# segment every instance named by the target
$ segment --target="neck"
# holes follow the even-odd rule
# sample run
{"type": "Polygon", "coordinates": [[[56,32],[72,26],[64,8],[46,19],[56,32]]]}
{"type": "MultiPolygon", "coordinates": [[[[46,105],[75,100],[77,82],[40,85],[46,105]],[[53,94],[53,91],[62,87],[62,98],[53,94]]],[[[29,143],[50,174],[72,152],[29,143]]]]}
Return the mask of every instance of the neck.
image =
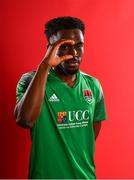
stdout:
{"type": "Polygon", "coordinates": [[[61,74],[57,69],[56,71],[56,75],[64,82],[69,86],[72,87],[74,84],[76,80],[76,74],[70,75],[65,75],[61,74]]]}

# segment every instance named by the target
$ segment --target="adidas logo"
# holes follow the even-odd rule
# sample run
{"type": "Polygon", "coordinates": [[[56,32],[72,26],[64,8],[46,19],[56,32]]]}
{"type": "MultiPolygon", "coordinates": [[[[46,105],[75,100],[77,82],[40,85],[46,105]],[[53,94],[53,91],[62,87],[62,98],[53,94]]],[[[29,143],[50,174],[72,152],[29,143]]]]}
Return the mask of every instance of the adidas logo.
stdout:
{"type": "Polygon", "coordinates": [[[49,99],[50,102],[58,102],[60,100],[58,98],[54,93],[49,99]]]}

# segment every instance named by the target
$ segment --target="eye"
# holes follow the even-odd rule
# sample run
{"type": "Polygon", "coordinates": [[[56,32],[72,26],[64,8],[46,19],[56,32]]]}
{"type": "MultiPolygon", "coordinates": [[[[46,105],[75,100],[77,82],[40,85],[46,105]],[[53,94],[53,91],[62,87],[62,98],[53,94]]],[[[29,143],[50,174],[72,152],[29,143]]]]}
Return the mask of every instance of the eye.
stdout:
{"type": "Polygon", "coordinates": [[[75,49],[79,49],[83,48],[84,45],[82,44],[77,44],[75,47],[75,49]]]}
{"type": "Polygon", "coordinates": [[[68,50],[72,47],[68,44],[64,44],[60,46],[60,49],[63,50],[68,50]]]}

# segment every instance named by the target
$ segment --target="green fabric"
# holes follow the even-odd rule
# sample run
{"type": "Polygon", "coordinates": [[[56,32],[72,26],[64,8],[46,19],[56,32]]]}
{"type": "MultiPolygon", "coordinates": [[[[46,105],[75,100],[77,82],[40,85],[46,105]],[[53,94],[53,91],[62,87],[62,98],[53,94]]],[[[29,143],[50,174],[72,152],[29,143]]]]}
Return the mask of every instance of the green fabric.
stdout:
{"type": "MultiPolygon", "coordinates": [[[[32,142],[30,161],[29,172],[29,178],[60,179],[95,179],[96,177],[95,173],[94,154],[94,147],[95,145],[94,140],[93,121],[98,121],[106,119],[106,114],[103,95],[102,91],[101,86],[98,80],[88,75],[81,72],[77,72],[77,80],[73,87],[69,87],[61,80],[56,76],[54,70],[51,70],[48,76],[44,100],[42,107],[42,110],[33,128],[30,129],[32,142]]],[[[17,102],[21,99],[33,76],[34,76],[34,72],[23,75],[17,86],[17,102]]]]}

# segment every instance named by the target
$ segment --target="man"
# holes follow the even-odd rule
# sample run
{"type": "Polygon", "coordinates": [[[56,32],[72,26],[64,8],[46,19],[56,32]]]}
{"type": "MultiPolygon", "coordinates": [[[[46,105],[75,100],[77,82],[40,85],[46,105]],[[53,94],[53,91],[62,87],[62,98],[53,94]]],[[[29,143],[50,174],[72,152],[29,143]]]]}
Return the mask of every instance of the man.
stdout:
{"type": "Polygon", "coordinates": [[[97,79],[81,72],[79,68],[84,50],[84,32],[85,28],[84,24],[80,19],[71,17],[58,17],[47,22],[45,26],[45,32],[48,42],[48,48],[44,58],[38,67],[36,71],[24,74],[17,85],[17,101],[15,109],[15,115],[17,124],[23,127],[30,128],[32,142],[29,172],[29,178],[68,179],[92,179],[96,178],[95,174],[94,155],[94,141],[98,135],[101,127],[101,120],[106,120],[106,115],[103,95],[100,83],[97,79]]]}

